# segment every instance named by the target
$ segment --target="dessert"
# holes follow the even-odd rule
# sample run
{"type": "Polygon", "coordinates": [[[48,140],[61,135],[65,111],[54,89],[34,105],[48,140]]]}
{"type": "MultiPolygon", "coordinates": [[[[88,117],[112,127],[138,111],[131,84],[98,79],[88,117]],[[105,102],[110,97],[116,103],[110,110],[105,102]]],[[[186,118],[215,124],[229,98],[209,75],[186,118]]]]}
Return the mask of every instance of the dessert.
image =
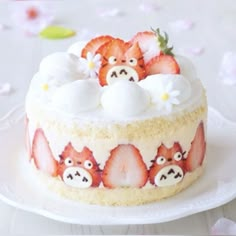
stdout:
{"type": "Polygon", "coordinates": [[[205,135],[207,114],[207,102],[204,88],[197,77],[193,66],[187,58],[179,56],[173,54],[173,47],[169,47],[167,34],[157,30],[138,32],[129,42],[110,36],[101,36],[94,38],[88,42],[79,42],[71,46],[67,52],[59,52],[48,56],[42,60],[38,71],[32,79],[26,98],[26,137],[27,147],[30,163],[35,167],[36,171],[50,189],[67,198],[92,204],[107,205],[138,205],[156,201],[176,194],[193,183],[203,173],[206,148],[206,139],[205,135]]]}

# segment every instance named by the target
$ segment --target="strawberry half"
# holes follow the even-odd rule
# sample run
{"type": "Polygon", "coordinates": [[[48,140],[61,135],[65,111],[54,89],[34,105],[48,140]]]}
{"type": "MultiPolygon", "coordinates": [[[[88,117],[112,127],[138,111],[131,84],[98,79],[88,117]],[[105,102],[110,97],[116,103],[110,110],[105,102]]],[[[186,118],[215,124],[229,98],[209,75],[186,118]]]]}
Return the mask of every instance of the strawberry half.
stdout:
{"type": "Polygon", "coordinates": [[[42,129],[40,128],[36,130],[35,133],[32,146],[32,158],[34,159],[35,165],[39,170],[41,170],[46,173],[51,175],[52,176],[57,176],[57,162],[55,159],[49,146],[49,142],[48,142],[42,129]]]}
{"type": "Polygon", "coordinates": [[[141,187],[145,185],[148,179],[148,173],[147,168],[138,149],[133,145],[129,144],[127,145],[123,144],[118,146],[114,149],[111,152],[109,159],[106,161],[102,176],[102,180],[105,187],[111,188],[120,187],[141,187]]]}
{"type": "Polygon", "coordinates": [[[144,59],[145,65],[151,58],[155,57],[160,54],[160,47],[159,49],[157,38],[155,33],[151,31],[146,31],[144,32],[140,32],[135,35],[131,40],[130,42],[133,44],[137,42],[138,42],[144,57],[144,59]]]}
{"type": "Polygon", "coordinates": [[[180,68],[173,56],[161,54],[162,55],[157,56],[153,58],[147,63],[146,67],[146,71],[147,75],[160,74],[179,74],[180,72],[180,68]]]}
{"type": "Polygon", "coordinates": [[[85,58],[87,57],[87,53],[90,52],[94,54],[95,54],[98,49],[104,44],[108,42],[113,40],[113,37],[112,37],[108,35],[104,36],[101,36],[94,38],[86,44],[81,53],[81,57],[85,58]]]}
{"type": "Polygon", "coordinates": [[[205,138],[204,127],[203,122],[201,122],[198,127],[193,141],[192,141],[190,150],[187,156],[187,158],[185,164],[185,168],[187,172],[190,172],[194,170],[198,167],[202,165],[205,156],[206,148],[206,143],[205,138]]]}

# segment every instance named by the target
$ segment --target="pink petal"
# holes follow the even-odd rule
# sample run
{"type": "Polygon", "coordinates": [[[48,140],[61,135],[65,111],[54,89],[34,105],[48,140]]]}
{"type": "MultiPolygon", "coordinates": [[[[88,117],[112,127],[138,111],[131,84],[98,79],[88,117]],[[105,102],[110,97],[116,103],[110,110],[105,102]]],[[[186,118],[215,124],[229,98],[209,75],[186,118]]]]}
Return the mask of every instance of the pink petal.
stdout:
{"type": "Polygon", "coordinates": [[[144,12],[154,12],[159,10],[160,8],[160,6],[156,4],[148,3],[144,3],[144,2],[139,5],[139,10],[143,11],[144,12]]]}
{"type": "Polygon", "coordinates": [[[11,85],[8,83],[3,83],[5,84],[0,84],[0,95],[9,95],[11,93],[12,89],[11,85]]]}
{"type": "Polygon", "coordinates": [[[28,35],[35,35],[39,33],[42,29],[49,25],[53,22],[54,18],[53,14],[51,12],[50,7],[48,4],[40,2],[27,1],[21,2],[13,2],[12,4],[12,8],[10,8],[11,12],[12,19],[14,22],[16,27],[18,27],[25,31],[28,35]],[[38,12],[37,17],[29,19],[27,16],[27,10],[31,8],[35,8],[38,12]]]}
{"type": "Polygon", "coordinates": [[[177,20],[169,23],[170,28],[174,31],[178,32],[185,31],[192,29],[194,25],[192,21],[191,20],[183,19],[181,20],[177,20]]]}
{"type": "Polygon", "coordinates": [[[234,52],[228,52],[224,53],[221,64],[219,74],[220,78],[225,84],[232,85],[236,84],[236,53],[234,52]]]}
{"type": "Polygon", "coordinates": [[[224,218],[220,218],[211,229],[211,235],[236,235],[236,223],[228,219],[224,218]]]}
{"type": "Polygon", "coordinates": [[[122,16],[124,15],[124,11],[123,13],[120,9],[116,8],[104,9],[100,8],[99,10],[98,8],[98,15],[101,17],[111,17],[122,16]]]}
{"type": "Polygon", "coordinates": [[[2,24],[0,24],[0,30],[4,30],[8,27],[6,25],[2,24]]]}
{"type": "Polygon", "coordinates": [[[204,52],[204,48],[202,47],[193,47],[189,48],[185,48],[179,49],[181,53],[181,54],[185,54],[189,55],[198,56],[202,55],[204,52]]]}

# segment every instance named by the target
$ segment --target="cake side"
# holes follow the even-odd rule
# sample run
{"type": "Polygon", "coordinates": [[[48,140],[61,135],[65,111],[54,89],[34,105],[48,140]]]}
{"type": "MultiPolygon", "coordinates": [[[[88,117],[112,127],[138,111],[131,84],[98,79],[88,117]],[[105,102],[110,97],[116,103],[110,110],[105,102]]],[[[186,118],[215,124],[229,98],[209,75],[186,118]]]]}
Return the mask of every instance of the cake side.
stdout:
{"type": "Polygon", "coordinates": [[[132,206],[141,205],[158,201],[175,195],[188,187],[194,183],[204,172],[205,164],[204,164],[191,173],[187,173],[185,178],[179,183],[173,186],[158,188],[150,188],[144,189],[123,187],[106,190],[108,189],[93,188],[85,189],[72,188],[69,186],[64,184],[61,180],[57,178],[53,178],[42,172],[38,170],[33,166],[36,176],[44,186],[59,195],[65,198],[89,204],[92,204],[108,206],[132,206]]]}
{"type": "Polygon", "coordinates": [[[139,33],[128,42],[109,36],[98,36],[82,46],[80,42],[68,50],[69,53],[57,53],[45,58],[40,65],[39,71],[32,80],[26,99],[27,126],[26,125],[29,160],[36,168],[47,186],[63,196],[72,199],[94,204],[115,205],[136,205],[154,201],[171,196],[187,187],[201,175],[203,170],[206,148],[206,139],[205,135],[207,115],[207,102],[204,88],[198,79],[190,62],[181,56],[175,57],[172,52],[172,47],[168,47],[168,36],[157,31],[153,32],[145,32],[139,33]],[[145,49],[147,41],[149,46],[145,49]]]}

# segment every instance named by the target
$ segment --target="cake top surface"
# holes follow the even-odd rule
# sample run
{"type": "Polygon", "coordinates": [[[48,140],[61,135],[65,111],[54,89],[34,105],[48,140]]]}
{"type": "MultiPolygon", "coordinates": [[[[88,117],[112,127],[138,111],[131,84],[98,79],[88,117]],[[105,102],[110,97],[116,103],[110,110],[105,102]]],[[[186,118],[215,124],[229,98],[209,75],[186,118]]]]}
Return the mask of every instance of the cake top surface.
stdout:
{"type": "Polygon", "coordinates": [[[43,59],[39,66],[39,70],[32,80],[26,99],[26,106],[27,114],[36,104],[47,110],[64,116],[75,117],[82,119],[130,120],[156,116],[167,115],[181,111],[194,105],[198,104],[201,99],[203,90],[201,83],[198,79],[193,65],[187,58],[173,54],[173,47],[169,46],[169,41],[167,33],[156,30],[141,32],[137,33],[131,40],[127,41],[107,35],[95,37],[88,42],[78,42],[71,46],[67,52],[58,52],[50,55],[43,59]]]}

